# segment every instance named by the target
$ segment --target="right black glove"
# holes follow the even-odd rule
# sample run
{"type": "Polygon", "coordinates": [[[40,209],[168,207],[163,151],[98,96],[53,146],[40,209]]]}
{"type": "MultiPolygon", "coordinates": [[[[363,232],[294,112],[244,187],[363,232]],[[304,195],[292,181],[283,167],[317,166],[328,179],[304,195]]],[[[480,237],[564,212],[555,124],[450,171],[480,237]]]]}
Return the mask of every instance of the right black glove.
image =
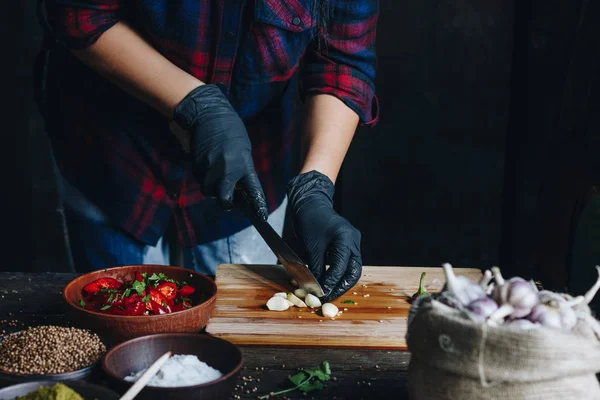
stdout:
{"type": "Polygon", "coordinates": [[[179,126],[190,134],[190,152],[192,159],[192,170],[194,177],[198,180],[202,193],[209,197],[216,197],[218,203],[225,211],[233,208],[234,189],[237,183],[248,194],[252,206],[257,216],[266,221],[268,217],[267,204],[263,190],[255,170],[251,152],[251,143],[243,122],[219,88],[213,84],[205,84],[191,91],[177,106],[174,113],[174,120],[179,126]]]}

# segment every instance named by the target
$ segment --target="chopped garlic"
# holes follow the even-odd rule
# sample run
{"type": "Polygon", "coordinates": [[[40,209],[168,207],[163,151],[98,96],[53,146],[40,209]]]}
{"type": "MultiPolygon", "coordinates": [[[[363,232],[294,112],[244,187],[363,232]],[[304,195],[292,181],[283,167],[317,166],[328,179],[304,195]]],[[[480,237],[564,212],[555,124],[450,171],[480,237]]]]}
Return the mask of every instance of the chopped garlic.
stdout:
{"type": "Polygon", "coordinates": [[[287,298],[287,293],[285,292],[278,292],[280,293],[276,293],[272,296],[274,297],[278,297],[287,298]]]}
{"type": "Polygon", "coordinates": [[[307,306],[311,308],[316,308],[321,306],[321,302],[318,297],[317,297],[312,294],[308,293],[304,299],[307,306]]]}
{"type": "Polygon", "coordinates": [[[269,310],[274,311],[283,311],[288,310],[289,306],[288,302],[284,299],[280,297],[273,297],[268,300],[266,305],[269,310]]]}
{"type": "Polygon", "coordinates": [[[307,293],[304,289],[299,288],[295,290],[294,293],[298,298],[303,299],[306,297],[307,293]]]}
{"type": "Polygon", "coordinates": [[[290,291],[287,296],[287,300],[288,300],[298,307],[307,307],[307,305],[300,299],[292,293],[290,291]]]}

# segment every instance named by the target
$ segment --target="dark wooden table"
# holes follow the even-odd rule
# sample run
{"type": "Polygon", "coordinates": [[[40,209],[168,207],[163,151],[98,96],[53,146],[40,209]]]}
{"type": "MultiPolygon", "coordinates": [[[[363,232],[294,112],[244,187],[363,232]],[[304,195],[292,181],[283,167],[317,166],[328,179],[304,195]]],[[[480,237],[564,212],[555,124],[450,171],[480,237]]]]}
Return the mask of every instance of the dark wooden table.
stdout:
{"type": "MultiPolygon", "coordinates": [[[[333,380],[327,381],[324,390],[303,395],[297,391],[285,394],[287,398],[344,399],[373,399],[384,398],[407,399],[407,369],[410,353],[401,351],[350,350],[330,349],[301,349],[258,347],[241,347],[245,359],[243,368],[235,395],[242,399],[255,399],[259,396],[285,388],[287,377],[302,368],[317,366],[326,359],[331,364],[333,380]]],[[[0,333],[10,333],[29,326],[42,325],[54,325],[69,326],[70,324],[64,313],[61,291],[65,284],[73,278],[74,274],[45,273],[39,274],[9,273],[0,273],[0,333]]]]}

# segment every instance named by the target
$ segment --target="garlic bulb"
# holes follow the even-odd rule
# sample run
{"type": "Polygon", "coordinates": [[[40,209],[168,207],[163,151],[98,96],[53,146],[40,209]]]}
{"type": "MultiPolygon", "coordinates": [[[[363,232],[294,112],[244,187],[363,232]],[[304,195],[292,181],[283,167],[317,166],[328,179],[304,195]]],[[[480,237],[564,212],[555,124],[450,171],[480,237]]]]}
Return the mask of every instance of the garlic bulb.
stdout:
{"type": "Polygon", "coordinates": [[[493,267],[492,270],[496,284],[493,293],[493,297],[499,305],[507,304],[511,305],[514,309],[510,316],[513,319],[523,318],[531,312],[533,307],[540,302],[538,295],[529,282],[519,277],[512,278],[507,281],[504,280],[498,267],[493,267]]]}
{"type": "Polygon", "coordinates": [[[474,301],[478,299],[486,297],[486,294],[483,288],[477,283],[464,276],[456,276],[451,265],[445,262],[442,266],[445,274],[446,282],[445,286],[443,290],[447,292],[459,302],[462,306],[466,307],[474,301]]]}

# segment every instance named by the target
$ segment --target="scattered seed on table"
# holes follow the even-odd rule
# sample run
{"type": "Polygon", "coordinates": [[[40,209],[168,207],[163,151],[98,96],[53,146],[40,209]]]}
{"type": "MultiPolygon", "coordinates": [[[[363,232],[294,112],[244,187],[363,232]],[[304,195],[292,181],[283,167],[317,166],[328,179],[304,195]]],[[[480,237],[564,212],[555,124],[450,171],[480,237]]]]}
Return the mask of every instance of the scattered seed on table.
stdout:
{"type": "Polygon", "coordinates": [[[357,292],[353,292],[353,295],[357,295],[358,293],[357,292]]]}
{"type": "Polygon", "coordinates": [[[106,347],[97,335],[88,331],[80,329],[55,326],[38,326],[7,336],[0,343],[0,368],[14,373],[27,374],[43,374],[62,373],[74,371],[96,363],[106,351],[106,347]]]}
{"type": "Polygon", "coordinates": [[[387,306],[387,309],[391,309],[392,307],[391,306],[387,306]]]}

